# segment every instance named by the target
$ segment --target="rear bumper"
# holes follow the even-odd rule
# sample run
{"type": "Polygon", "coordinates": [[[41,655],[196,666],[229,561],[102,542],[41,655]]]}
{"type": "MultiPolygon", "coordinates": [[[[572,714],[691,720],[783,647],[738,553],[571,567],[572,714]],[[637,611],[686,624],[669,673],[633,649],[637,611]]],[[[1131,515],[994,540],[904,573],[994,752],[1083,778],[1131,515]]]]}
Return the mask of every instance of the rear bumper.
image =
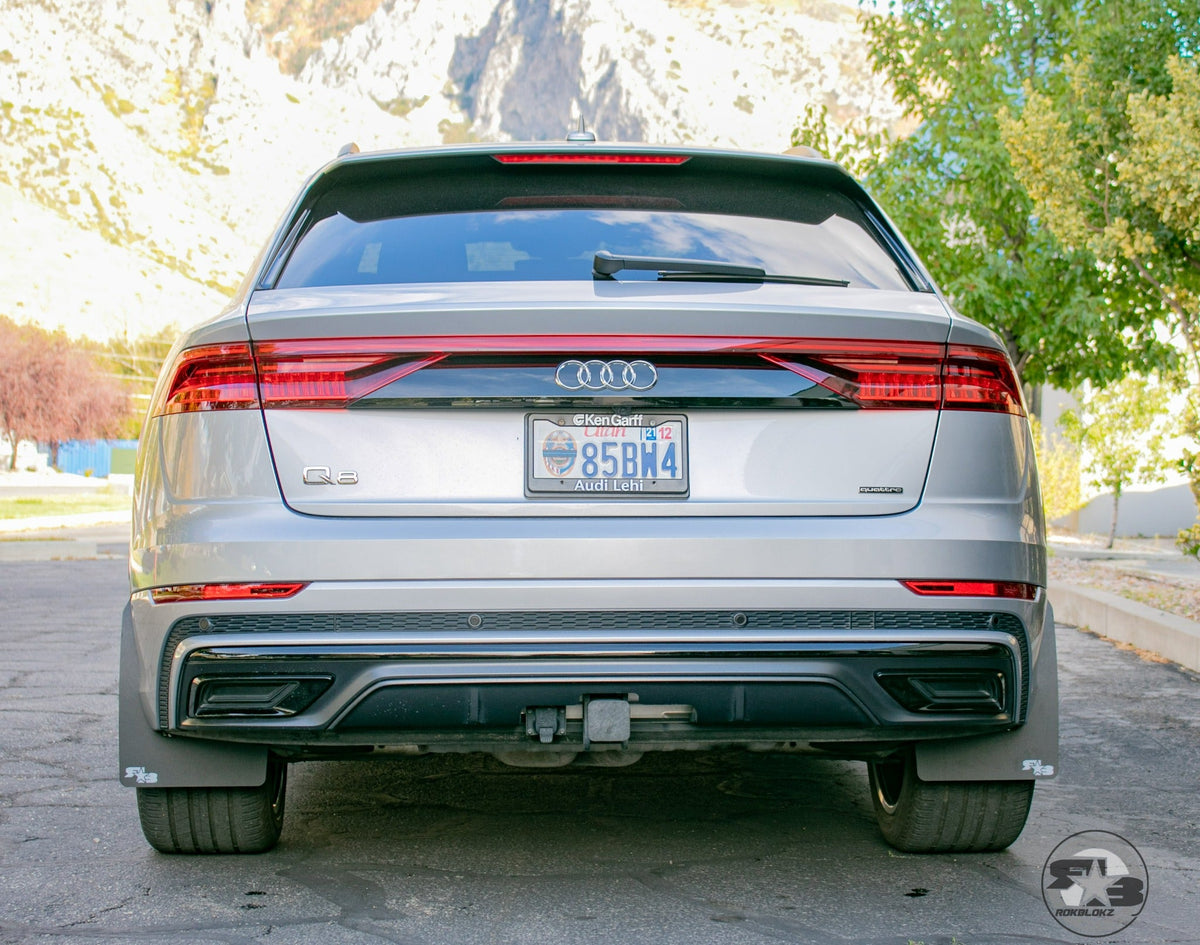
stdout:
{"type": "Polygon", "coordinates": [[[900,579],[1016,581],[1045,587],[1045,556],[1028,492],[997,487],[966,498],[944,486],[904,514],[859,517],[717,516],[644,517],[613,514],[526,518],[498,514],[393,518],[323,518],[298,514],[281,505],[273,478],[260,484],[261,497],[198,502],[140,503],[131,558],[133,588],[121,704],[138,708],[130,764],[144,765],[162,743],[288,750],[294,758],[347,749],[455,751],[572,750],[582,744],[580,708],[596,695],[630,703],[628,748],[836,746],[862,756],[892,745],[1024,732],[1043,633],[1046,601],[920,598],[899,584],[900,579]],[[947,671],[966,659],[1002,675],[1004,697],[995,711],[909,711],[879,683],[879,673],[947,671]],[[195,687],[214,675],[254,680],[323,677],[315,699],[284,715],[206,715],[191,712],[195,687]],[[146,589],[167,585],[242,581],[311,581],[294,599],[153,604],[146,589]],[[528,708],[563,708],[564,729],[549,746],[527,733],[528,708]]]}
{"type": "MultiPolygon", "coordinates": [[[[218,741],[263,744],[304,753],[334,748],[406,748],[412,750],[578,750],[587,746],[582,717],[589,700],[600,698],[629,703],[630,731],[622,746],[634,750],[734,745],[776,747],[781,743],[894,743],[1007,731],[1025,722],[1032,655],[1027,625],[1037,606],[1026,616],[996,610],[820,610],[360,612],[210,612],[177,617],[161,640],[147,707],[159,731],[218,741]],[[531,710],[542,707],[561,710],[562,728],[548,744],[531,733],[531,710]]],[[[158,616],[172,607],[135,600],[134,612],[147,607],[158,616]]]]}
{"type": "Polygon", "coordinates": [[[915,511],[891,516],[838,518],[745,517],[617,518],[487,518],[323,519],[294,513],[275,501],[212,503],[174,510],[163,525],[136,531],[131,554],[131,577],[134,590],[170,584],[255,580],[317,581],[330,583],[441,582],[458,585],[465,593],[497,582],[520,581],[525,585],[606,582],[614,586],[698,583],[703,586],[764,581],[906,579],[1021,581],[1046,586],[1045,552],[1036,532],[1023,534],[1021,505],[926,501],[915,511]]]}

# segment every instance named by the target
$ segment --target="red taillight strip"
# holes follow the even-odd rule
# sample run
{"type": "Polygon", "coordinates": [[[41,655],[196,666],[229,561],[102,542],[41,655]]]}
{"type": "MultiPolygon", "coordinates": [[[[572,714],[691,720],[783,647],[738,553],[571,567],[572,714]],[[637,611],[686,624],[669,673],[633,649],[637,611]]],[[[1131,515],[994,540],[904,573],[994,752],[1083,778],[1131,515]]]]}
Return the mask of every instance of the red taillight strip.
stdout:
{"type": "Polygon", "coordinates": [[[173,585],[151,589],[150,596],[154,603],[167,603],[197,601],[220,601],[266,599],[284,599],[292,597],[308,586],[308,582],[279,582],[261,583],[230,583],[173,585]]]}
{"type": "Polygon", "coordinates": [[[181,352],[173,365],[170,380],[158,388],[151,411],[152,416],[207,410],[253,408],[259,405],[254,368],[249,345],[244,343],[201,346],[181,352]]]}
{"type": "Polygon", "coordinates": [[[936,409],[941,401],[940,358],[919,355],[906,357],[883,353],[873,362],[861,356],[849,359],[836,352],[815,358],[842,369],[849,376],[841,376],[812,365],[800,363],[763,353],[764,360],[777,364],[865,408],[917,408],[936,409]]]}
{"type": "Polygon", "coordinates": [[[680,165],[690,160],[690,156],[680,155],[635,153],[573,152],[517,153],[491,155],[498,162],[504,164],[605,164],[680,165]]]}
{"type": "Polygon", "coordinates": [[[396,358],[394,353],[324,351],[286,353],[270,349],[269,344],[255,347],[263,406],[268,408],[291,407],[341,408],[391,383],[445,358],[445,353],[434,354],[421,358],[396,358]]]}
{"type": "Polygon", "coordinates": [[[1035,585],[1019,582],[989,581],[968,581],[954,580],[942,581],[920,580],[903,580],[899,582],[912,592],[922,596],[955,597],[969,596],[1027,600],[1036,600],[1039,588],[1035,585]]]}
{"type": "Polygon", "coordinates": [[[1019,385],[1005,355],[993,349],[953,345],[946,347],[915,344],[876,342],[870,348],[857,351],[850,347],[813,345],[805,349],[806,362],[802,363],[772,354],[762,354],[763,358],[853,401],[863,408],[931,408],[993,411],[1025,416],[1025,408],[1019,385]]]}
{"type": "Polygon", "coordinates": [[[451,354],[540,353],[586,354],[636,351],[641,354],[664,353],[757,354],[833,390],[865,408],[923,407],[936,410],[941,400],[940,373],[945,347],[937,343],[846,341],[728,336],[563,335],[478,335],[304,340],[261,342],[254,345],[264,407],[340,408],[451,354]],[[804,355],[836,366],[850,377],[841,377],[779,356],[775,353],[804,355]],[[422,360],[404,360],[405,355],[426,354],[422,360]]]}
{"type": "Polygon", "coordinates": [[[247,408],[262,407],[343,408],[393,382],[455,354],[717,354],[758,355],[868,409],[928,409],[983,410],[1025,415],[1020,388],[1004,353],[993,349],[910,341],[840,340],[741,336],[541,334],[535,335],[461,335],[308,339],[205,346],[182,352],[154,404],[154,415],[216,409],[247,408]]]}

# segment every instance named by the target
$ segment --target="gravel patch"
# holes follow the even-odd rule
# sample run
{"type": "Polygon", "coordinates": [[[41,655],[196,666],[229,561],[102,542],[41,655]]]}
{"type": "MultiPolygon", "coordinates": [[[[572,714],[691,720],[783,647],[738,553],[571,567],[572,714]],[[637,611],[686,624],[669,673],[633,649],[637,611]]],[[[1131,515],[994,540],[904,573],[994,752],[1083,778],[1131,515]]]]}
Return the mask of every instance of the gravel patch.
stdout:
{"type": "Polygon", "coordinates": [[[1192,620],[1200,621],[1200,584],[1185,577],[1173,578],[1135,574],[1123,568],[1119,562],[1082,560],[1056,555],[1049,558],[1048,567],[1051,581],[1098,589],[1134,600],[1156,609],[1192,620]]]}

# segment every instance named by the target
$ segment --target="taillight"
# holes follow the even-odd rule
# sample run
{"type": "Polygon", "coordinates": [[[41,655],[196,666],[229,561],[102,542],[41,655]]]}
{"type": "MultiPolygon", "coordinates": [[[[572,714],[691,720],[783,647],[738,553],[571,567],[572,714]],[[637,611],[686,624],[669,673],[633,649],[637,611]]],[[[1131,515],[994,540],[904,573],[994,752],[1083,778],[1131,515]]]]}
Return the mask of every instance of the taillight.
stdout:
{"type": "Polygon", "coordinates": [[[227,583],[172,585],[151,589],[150,596],[154,603],[164,603],[206,601],[223,601],[265,599],[285,599],[294,596],[307,586],[307,582],[259,582],[255,583],[227,583]]]}
{"type": "Polygon", "coordinates": [[[1014,372],[1005,355],[993,349],[968,346],[951,345],[948,350],[944,373],[944,409],[988,410],[1004,412],[1021,416],[1025,415],[1023,396],[1014,372]]]}
{"type": "Polygon", "coordinates": [[[171,368],[169,378],[159,385],[151,411],[152,416],[209,410],[251,408],[259,406],[253,361],[248,343],[203,346],[182,351],[171,368]]]}
{"type": "Polygon", "coordinates": [[[993,411],[1025,416],[1025,410],[1019,384],[1005,354],[992,349],[967,346],[898,342],[872,342],[841,346],[820,342],[797,348],[804,356],[765,352],[760,356],[868,409],[914,408],[993,411]]]}
{"type": "Polygon", "coordinates": [[[937,409],[942,401],[941,356],[944,349],[941,345],[921,344],[892,344],[885,350],[880,344],[863,350],[846,350],[819,345],[809,346],[802,360],[792,355],[762,354],[763,358],[789,370],[865,408],[872,409],[918,408],[937,409]]]}
{"type": "Polygon", "coordinates": [[[901,584],[911,591],[922,596],[949,597],[992,597],[1008,599],[1033,600],[1037,598],[1038,586],[1020,582],[948,580],[944,581],[924,580],[902,580],[901,584]]]}
{"type": "Polygon", "coordinates": [[[394,343],[380,348],[367,339],[365,343],[352,341],[332,343],[323,341],[265,342],[254,346],[263,406],[269,408],[288,407],[341,408],[395,381],[443,359],[444,353],[422,354],[396,353],[394,343]]]}
{"type": "Polygon", "coordinates": [[[994,411],[1024,416],[1020,387],[1004,353],[993,349],[923,342],[866,341],[726,336],[601,335],[462,335],[288,340],[205,346],[184,351],[173,366],[170,378],[156,394],[153,415],[231,408],[343,408],[398,380],[456,354],[640,355],[681,354],[756,356],[805,378],[864,409],[933,409],[994,411]]]}

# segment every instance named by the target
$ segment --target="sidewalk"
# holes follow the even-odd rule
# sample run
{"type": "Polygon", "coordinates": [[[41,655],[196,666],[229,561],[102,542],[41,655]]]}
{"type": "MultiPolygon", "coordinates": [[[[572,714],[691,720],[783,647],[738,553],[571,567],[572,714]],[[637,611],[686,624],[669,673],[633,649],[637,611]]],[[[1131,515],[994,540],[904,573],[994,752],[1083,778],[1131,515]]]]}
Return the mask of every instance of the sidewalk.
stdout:
{"type": "MultiPolygon", "coordinates": [[[[131,522],[131,509],[127,506],[118,509],[47,516],[30,516],[8,519],[0,518],[0,562],[127,556],[131,522]]],[[[0,497],[31,497],[85,495],[102,492],[128,492],[132,486],[132,477],[101,478],[76,475],[43,468],[36,470],[0,471],[0,497]]]]}
{"type": "Polygon", "coordinates": [[[128,557],[131,517],[126,510],[65,516],[9,520],[0,520],[0,565],[7,561],[26,561],[128,557]]]}
{"type": "MultiPolygon", "coordinates": [[[[1192,671],[1200,672],[1200,623],[1102,588],[1052,579],[1047,591],[1058,622],[1088,629],[1103,636],[1155,653],[1192,671]]],[[[1200,560],[1180,554],[1170,539],[1122,540],[1112,550],[1057,535],[1049,544],[1052,554],[1063,559],[1085,562],[1113,573],[1114,577],[1127,576],[1155,582],[1176,596],[1200,601],[1200,560]]]]}
{"type": "Polygon", "coordinates": [[[0,473],[0,496],[23,496],[83,494],[110,490],[114,484],[109,479],[83,476],[44,470],[36,472],[20,471],[12,472],[3,469],[0,473]]]}

